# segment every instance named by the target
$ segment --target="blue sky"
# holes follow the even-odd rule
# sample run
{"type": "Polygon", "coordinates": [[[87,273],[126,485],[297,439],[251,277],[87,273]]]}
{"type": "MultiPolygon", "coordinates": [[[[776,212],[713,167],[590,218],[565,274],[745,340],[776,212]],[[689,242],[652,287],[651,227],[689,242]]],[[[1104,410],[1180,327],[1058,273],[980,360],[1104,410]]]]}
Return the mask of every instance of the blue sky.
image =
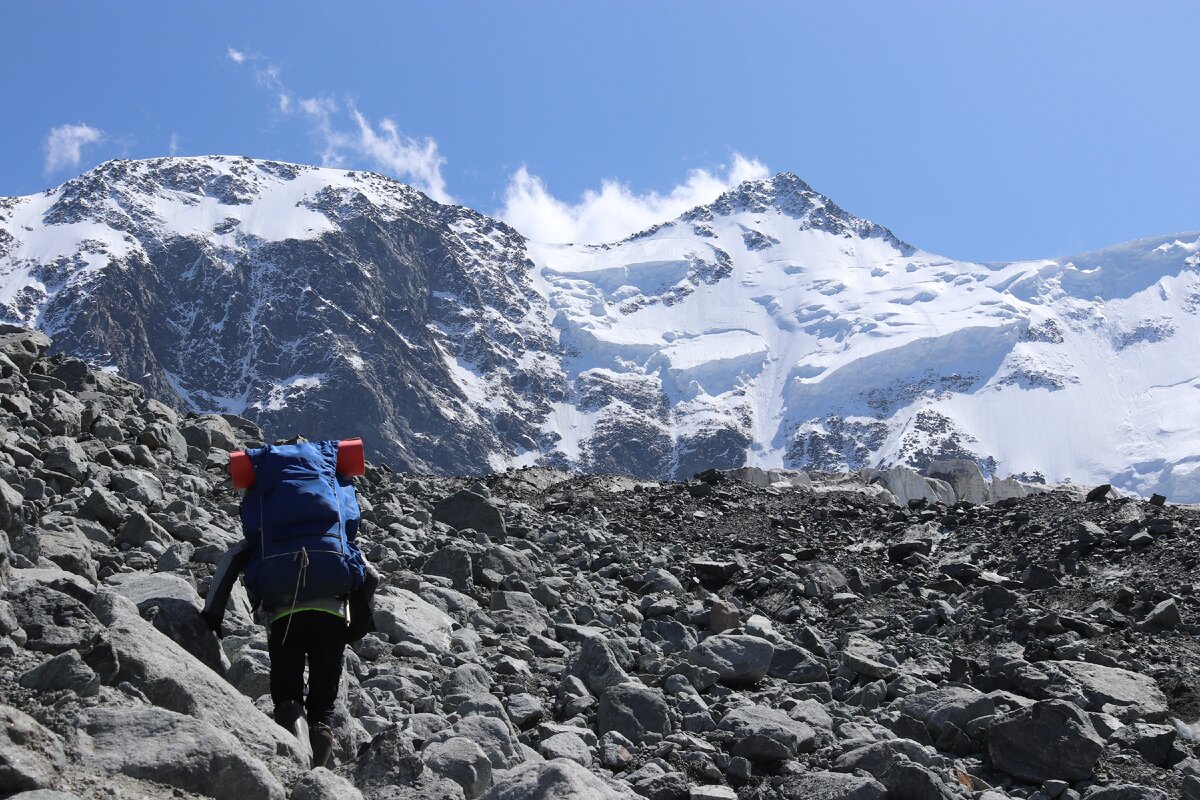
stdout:
{"type": "Polygon", "coordinates": [[[250,2],[11,2],[4,5],[4,124],[0,126],[0,195],[36,193],[108,158],[224,153],[381,171],[485,213],[501,214],[535,238],[588,240],[623,235],[709,198],[737,179],[791,170],[849,210],[889,227],[916,245],[957,258],[997,260],[1065,255],[1142,236],[1200,229],[1200,61],[1195,57],[1200,3],[1104,0],[890,2],[493,2],[372,3],[250,2]]]}

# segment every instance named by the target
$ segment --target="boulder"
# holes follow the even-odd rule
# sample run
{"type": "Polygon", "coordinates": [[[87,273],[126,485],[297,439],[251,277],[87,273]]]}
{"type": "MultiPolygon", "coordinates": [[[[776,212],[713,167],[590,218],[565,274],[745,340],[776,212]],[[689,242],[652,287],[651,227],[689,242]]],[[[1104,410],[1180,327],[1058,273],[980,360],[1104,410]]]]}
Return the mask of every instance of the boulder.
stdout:
{"type": "Polygon", "coordinates": [[[5,705],[0,705],[0,794],[20,791],[52,788],[58,784],[61,772],[67,763],[62,742],[57,736],[25,713],[5,705]]]}
{"type": "Polygon", "coordinates": [[[717,673],[721,682],[731,686],[742,686],[757,683],[767,675],[774,655],[774,647],[767,639],[746,635],[718,634],[705,639],[687,654],[688,661],[694,665],[710,669],[717,673]]]}
{"type": "Polygon", "coordinates": [[[964,731],[971,720],[994,713],[995,705],[991,698],[973,687],[958,685],[948,685],[940,688],[899,698],[890,703],[889,709],[922,721],[934,736],[940,734],[949,723],[964,731]]]}
{"type": "Polygon", "coordinates": [[[77,482],[83,482],[87,477],[90,471],[88,455],[74,438],[66,436],[54,436],[47,439],[44,444],[45,452],[42,458],[44,467],[49,470],[65,474],[77,482]]]}
{"type": "Polygon", "coordinates": [[[804,722],[793,719],[780,710],[762,706],[751,705],[737,708],[727,713],[718,726],[719,730],[730,732],[733,738],[732,753],[755,762],[770,763],[793,757],[799,753],[812,751],[816,747],[818,737],[816,731],[804,722]]]}
{"type": "Polygon", "coordinates": [[[43,521],[43,527],[26,527],[12,537],[12,549],[35,563],[44,558],[65,570],[84,577],[91,583],[95,583],[97,579],[96,566],[88,539],[80,529],[74,525],[43,521]]]}
{"type": "Polygon", "coordinates": [[[377,630],[387,636],[392,643],[407,642],[418,644],[433,653],[451,653],[451,633],[455,623],[452,618],[411,591],[393,588],[376,596],[373,616],[377,630]]]}
{"type": "Polygon", "coordinates": [[[975,504],[987,503],[989,499],[989,485],[977,463],[970,460],[959,459],[931,462],[926,469],[926,474],[930,477],[944,481],[952,487],[958,501],[965,501],[975,504]]]}
{"type": "Polygon", "coordinates": [[[82,697],[89,697],[97,694],[100,686],[100,679],[75,650],[69,650],[50,659],[20,675],[18,682],[21,686],[40,691],[70,691],[82,697]]]}
{"type": "Polygon", "coordinates": [[[0,478],[0,529],[11,534],[16,534],[24,528],[23,495],[5,481],[0,478]]]}
{"type": "Polygon", "coordinates": [[[410,786],[419,779],[424,771],[424,764],[409,740],[395,725],[376,735],[354,761],[338,768],[337,772],[348,778],[369,798],[394,797],[405,796],[390,790],[396,786],[410,786]]]}
{"type": "Polygon", "coordinates": [[[885,800],[888,792],[884,786],[872,778],[834,772],[814,771],[801,774],[793,779],[789,779],[782,791],[784,796],[790,800],[885,800]]]}
{"type": "Polygon", "coordinates": [[[55,654],[71,650],[86,649],[93,636],[101,630],[101,626],[95,615],[83,603],[71,596],[32,581],[21,581],[8,596],[12,610],[18,622],[28,636],[28,649],[55,654]]]}
{"type": "Polygon", "coordinates": [[[505,525],[501,511],[490,499],[468,490],[460,490],[439,502],[433,509],[433,518],[437,521],[442,522],[457,530],[473,529],[492,537],[503,537],[506,532],[505,525]]]}
{"type": "Polygon", "coordinates": [[[422,569],[423,574],[450,578],[454,590],[469,595],[473,592],[474,585],[471,552],[460,543],[454,542],[435,552],[428,557],[422,569]]]}
{"type": "Polygon", "coordinates": [[[239,449],[239,438],[232,425],[225,419],[219,415],[209,414],[185,422],[179,430],[187,445],[206,451],[214,448],[227,452],[239,449]]]}
{"type": "Polygon", "coordinates": [[[566,759],[555,759],[543,762],[530,762],[512,770],[503,777],[483,796],[483,800],[585,800],[637,800],[638,796],[630,792],[618,791],[577,763],[566,759]]]}
{"type": "Polygon", "coordinates": [[[1085,662],[1057,661],[1052,666],[1079,684],[1087,701],[1086,710],[1108,712],[1125,722],[1136,721],[1161,722],[1167,718],[1168,710],[1166,697],[1153,678],[1124,669],[1085,662]]]}
{"type": "Polygon", "coordinates": [[[290,800],[364,800],[362,793],[348,781],[323,767],[317,767],[303,775],[292,787],[290,800]]]}
{"type": "Polygon", "coordinates": [[[774,651],[767,673],[772,677],[792,683],[803,684],[824,681],[829,678],[827,667],[810,652],[802,647],[788,643],[774,644],[774,651]]]}
{"type": "Polygon", "coordinates": [[[672,728],[666,702],[661,692],[634,681],[609,686],[600,695],[597,722],[598,732],[602,735],[610,731],[616,731],[635,744],[642,744],[652,735],[662,738],[671,734],[672,728]]]}
{"type": "Polygon", "coordinates": [[[1104,749],[1104,741],[1096,732],[1087,714],[1066,701],[1048,700],[997,717],[988,727],[986,751],[993,767],[1023,781],[1037,783],[1053,779],[1069,781],[1085,780],[1091,776],[1104,749]]]}
{"type": "Polygon", "coordinates": [[[285,776],[307,761],[294,737],[270,719],[235,688],[142,618],[131,601],[110,589],[102,589],[90,604],[99,620],[107,626],[106,636],[119,666],[112,683],[127,681],[157,706],[193,716],[233,735],[251,756],[265,762],[276,775],[285,776]]]}
{"type": "Polygon", "coordinates": [[[624,683],[630,679],[609,643],[597,636],[584,637],[578,650],[568,661],[566,667],[567,674],[579,678],[592,694],[599,694],[608,687],[624,683]]]}
{"type": "Polygon", "coordinates": [[[479,745],[495,769],[509,769],[524,761],[525,755],[520,743],[507,721],[488,716],[476,716],[464,717],[449,728],[433,734],[429,737],[426,746],[458,737],[470,739],[479,745]]]}
{"type": "Polygon", "coordinates": [[[833,767],[836,771],[849,773],[862,770],[876,777],[883,775],[898,760],[905,759],[928,767],[930,761],[928,753],[922,745],[910,739],[898,738],[864,745],[842,754],[833,762],[833,767]]]}
{"type": "Polygon", "coordinates": [[[224,676],[227,666],[218,642],[200,616],[203,603],[193,587],[180,576],[166,573],[135,573],[116,574],[105,581],[118,593],[135,603],[141,616],[215,672],[224,676]]]}
{"type": "Polygon", "coordinates": [[[1170,795],[1164,791],[1153,787],[1135,784],[1123,783],[1109,786],[1095,788],[1086,794],[1086,800],[1170,800],[1170,795]]]}
{"type": "Polygon", "coordinates": [[[880,643],[862,634],[852,633],[847,638],[842,650],[842,660],[845,666],[859,674],[878,679],[891,680],[899,674],[899,669],[887,648],[880,643]]]}
{"type": "Polygon", "coordinates": [[[232,736],[199,719],[162,708],[146,707],[137,709],[95,708],[84,710],[78,719],[79,743],[87,761],[102,770],[159,783],[222,800],[240,800],[250,796],[267,800],[284,800],[286,793],[279,781],[262,762],[246,754],[241,744],[232,736]]]}
{"type": "Polygon", "coordinates": [[[486,696],[491,698],[491,675],[488,670],[481,665],[472,663],[460,665],[447,673],[442,683],[442,697],[444,707],[449,711],[454,710],[460,703],[471,698],[486,696]]]}
{"type": "Polygon", "coordinates": [[[466,800],[473,800],[483,794],[492,785],[492,765],[487,755],[475,741],[464,737],[453,737],[440,741],[428,743],[421,753],[422,760],[427,768],[433,772],[449,779],[461,786],[466,800]]]}
{"type": "Polygon", "coordinates": [[[889,798],[903,798],[907,800],[960,800],[958,796],[929,768],[903,760],[899,760],[888,768],[880,777],[880,781],[887,790],[889,798]]]}
{"type": "Polygon", "coordinates": [[[137,469],[126,469],[113,472],[109,479],[109,485],[112,490],[147,507],[156,507],[162,504],[165,496],[162,482],[154,474],[137,469]]]}
{"type": "Polygon", "coordinates": [[[46,352],[51,345],[51,339],[40,331],[21,329],[6,325],[4,330],[0,334],[0,353],[20,369],[23,373],[27,373],[34,362],[46,352]]]}
{"type": "Polygon", "coordinates": [[[548,760],[560,758],[565,758],[580,764],[585,767],[590,767],[593,762],[592,753],[586,742],[577,734],[570,732],[561,732],[543,739],[538,746],[538,753],[548,760]]]}
{"type": "Polygon", "coordinates": [[[1118,729],[1108,740],[1108,744],[1117,743],[1123,748],[1137,751],[1147,762],[1163,768],[1173,753],[1177,732],[1176,727],[1169,725],[1158,725],[1146,723],[1134,723],[1118,729]]]}

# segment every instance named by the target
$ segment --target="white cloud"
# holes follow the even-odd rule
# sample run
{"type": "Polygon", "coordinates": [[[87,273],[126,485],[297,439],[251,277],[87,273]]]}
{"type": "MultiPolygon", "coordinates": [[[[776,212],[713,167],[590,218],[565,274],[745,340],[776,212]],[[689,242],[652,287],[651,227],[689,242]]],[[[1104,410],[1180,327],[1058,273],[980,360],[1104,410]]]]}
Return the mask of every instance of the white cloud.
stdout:
{"type": "Polygon", "coordinates": [[[249,60],[254,66],[254,75],[257,85],[275,95],[277,111],[285,117],[299,117],[305,120],[321,149],[321,157],[323,165],[336,167],[367,166],[408,183],[440,202],[453,202],[441,172],[446,160],[440,155],[436,141],[428,137],[417,139],[401,133],[395,121],[387,117],[374,124],[351,103],[340,104],[332,97],[297,97],[283,82],[279,68],[256,55],[250,56],[229,47],[227,57],[239,64],[249,60]]]}
{"type": "Polygon", "coordinates": [[[642,194],[635,193],[626,185],[614,180],[603,181],[599,190],[587,190],[575,203],[564,201],[552,195],[543,180],[522,167],[510,179],[499,216],[531,240],[558,243],[592,243],[613,242],[659,223],[671,220],[693,207],[711,202],[728,189],[744,181],[768,177],[770,172],[762,162],[734,153],[732,163],[712,171],[701,169],[692,170],[685,181],[664,194],[652,191],[642,194]]]}
{"type": "Polygon", "coordinates": [[[45,163],[45,172],[48,174],[64,168],[78,168],[82,159],[82,149],[86,146],[103,140],[104,135],[103,131],[85,124],[56,126],[48,133],[45,145],[46,156],[45,163]]]}
{"type": "Polygon", "coordinates": [[[170,156],[176,156],[180,150],[180,141],[177,133],[174,131],[171,135],[168,148],[170,156]]]}
{"type": "Polygon", "coordinates": [[[349,147],[388,172],[409,182],[439,202],[448,203],[454,201],[446,189],[445,181],[441,173],[445,160],[439,153],[437,143],[429,137],[419,140],[401,134],[392,120],[387,118],[380,120],[377,131],[357,109],[350,109],[358,128],[357,137],[350,140],[349,147]]]}

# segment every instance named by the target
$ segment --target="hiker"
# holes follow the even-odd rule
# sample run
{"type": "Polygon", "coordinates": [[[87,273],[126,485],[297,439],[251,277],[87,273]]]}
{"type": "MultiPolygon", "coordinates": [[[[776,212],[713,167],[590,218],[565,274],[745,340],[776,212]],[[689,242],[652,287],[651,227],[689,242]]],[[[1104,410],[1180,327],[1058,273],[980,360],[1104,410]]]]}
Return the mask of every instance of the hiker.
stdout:
{"type": "Polygon", "coordinates": [[[355,542],[360,516],[351,476],[364,473],[361,440],[309,442],[299,437],[259,449],[230,454],[235,487],[246,489],[240,508],[244,538],[230,547],[219,561],[201,614],[209,628],[219,636],[227,601],[240,573],[258,618],[269,626],[270,687],[275,721],[296,735],[314,767],[327,765],[334,743],[334,706],[340,684],[345,644],[361,639],[372,628],[371,600],[379,582],[378,572],[366,561],[355,542]],[[308,692],[305,698],[303,676],[308,663],[308,692]]]}

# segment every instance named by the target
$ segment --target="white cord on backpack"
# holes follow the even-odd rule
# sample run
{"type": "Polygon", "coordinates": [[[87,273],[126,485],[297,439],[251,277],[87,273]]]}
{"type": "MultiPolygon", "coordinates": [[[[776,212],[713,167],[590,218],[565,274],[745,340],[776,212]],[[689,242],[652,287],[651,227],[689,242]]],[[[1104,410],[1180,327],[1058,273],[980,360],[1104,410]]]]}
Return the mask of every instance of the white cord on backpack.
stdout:
{"type": "Polygon", "coordinates": [[[300,550],[293,554],[293,561],[299,556],[301,560],[300,569],[297,576],[297,584],[293,594],[293,599],[291,609],[288,613],[288,621],[281,641],[281,645],[286,644],[286,640],[290,630],[290,625],[295,612],[296,605],[298,600],[298,594],[299,588],[306,585],[306,571],[310,562],[306,547],[301,547],[300,550]]]}

